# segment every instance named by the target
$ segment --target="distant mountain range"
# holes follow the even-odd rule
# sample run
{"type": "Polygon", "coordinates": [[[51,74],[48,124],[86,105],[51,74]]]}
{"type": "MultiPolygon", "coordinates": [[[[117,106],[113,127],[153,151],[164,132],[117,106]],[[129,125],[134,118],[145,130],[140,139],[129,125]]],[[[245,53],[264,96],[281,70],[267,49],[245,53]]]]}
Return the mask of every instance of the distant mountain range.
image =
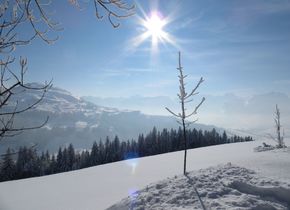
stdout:
{"type": "MultiPolygon", "coordinates": [[[[26,131],[20,135],[13,137],[8,137],[0,142],[0,154],[4,153],[7,147],[14,148],[24,145],[30,145],[37,144],[37,148],[41,151],[45,150],[56,151],[61,146],[65,146],[72,142],[76,149],[90,148],[94,141],[104,140],[108,136],[112,139],[116,134],[121,140],[136,139],[140,133],[147,134],[155,125],[157,129],[169,128],[168,129],[179,127],[174,117],[146,115],[138,111],[122,110],[97,105],[91,102],[76,97],[67,91],[53,86],[47,93],[43,101],[34,109],[17,116],[15,121],[15,125],[23,125],[28,126],[41,124],[49,115],[49,121],[44,128],[30,131],[26,131]]],[[[12,99],[16,104],[17,100],[20,105],[30,104],[41,96],[40,92],[32,90],[23,92],[19,90],[19,94],[14,95],[12,99]]],[[[215,126],[209,126],[195,123],[193,127],[199,129],[210,130],[215,126]]],[[[40,84],[32,84],[36,86],[40,84]]]]}
{"type": "Polygon", "coordinates": [[[170,107],[173,109],[177,109],[181,107],[179,107],[178,98],[176,98],[176,100],[171,99],[170,97],[164,96],[144,97],[146,96],[134,95],[136,96],[126,97],[104,97],[84,96],[80,98],[82,99],[102,106],[117,107],[120,109],[141,110],[143,112],[142,113],[154,115],[166,115],[169,113],[168,112],[165,108],[165,106],[170,107]]]}

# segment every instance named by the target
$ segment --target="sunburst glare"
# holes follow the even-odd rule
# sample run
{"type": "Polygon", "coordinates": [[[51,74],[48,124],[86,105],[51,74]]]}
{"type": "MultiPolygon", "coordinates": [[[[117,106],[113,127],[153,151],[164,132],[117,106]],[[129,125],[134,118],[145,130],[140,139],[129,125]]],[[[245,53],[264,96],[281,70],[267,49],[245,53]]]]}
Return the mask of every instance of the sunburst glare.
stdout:
{"type": "Polygon", "coordinates": [[[152,38],[152,43],[154,44],[158,44],[158,39],[160,39],[161,40],[164,35],[163,26],[167,24],[166,23],[164,19],[162,19],[162,17],[155,12],[153,12],[149,18],[143,23],[149,33],[152,38]]]}
{"type": "Polygon", "coordinates": [[[170,23],[169,18],[164,17],[161,13],[161,12],[156,11],[152,11],[149,16],[143,13],[145,17],[143,18],[139,17],[139,22],[138,20],[139,25],[141,25],[143,33],[134,38],[133,43],[133,47],[136,48],[148,39],[151,38],[151,51],[153,52],[157,52],[159,43],[168,44],[166,43],[176,46],[176,42],[174,40],[173,36],[166,32],[164,28],[170,23]]]}

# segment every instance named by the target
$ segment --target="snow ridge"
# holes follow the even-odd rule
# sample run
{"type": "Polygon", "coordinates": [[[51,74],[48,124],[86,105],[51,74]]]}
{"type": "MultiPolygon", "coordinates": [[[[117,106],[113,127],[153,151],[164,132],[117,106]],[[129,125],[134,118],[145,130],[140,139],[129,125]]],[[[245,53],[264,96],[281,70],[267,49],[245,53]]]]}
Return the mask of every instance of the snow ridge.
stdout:
{"type": "Polygon", "coordinates": [[[123,210],[132,209],[136,210],[159,209],[170,209],[174,210],[189,209],[203,209],[197,195],[196,188],[201,199],[207,209],[231,209],[236,210],[265,209],[289,209],[290,205],[290,184],[288,184],[260,177],[253,171],[227,163],[227,164],[200,170],[196,172],[191,172],[186,176],[177,176],[149,185],[145,189],[134,192],[128,197],[106,210],[123,210]]]}

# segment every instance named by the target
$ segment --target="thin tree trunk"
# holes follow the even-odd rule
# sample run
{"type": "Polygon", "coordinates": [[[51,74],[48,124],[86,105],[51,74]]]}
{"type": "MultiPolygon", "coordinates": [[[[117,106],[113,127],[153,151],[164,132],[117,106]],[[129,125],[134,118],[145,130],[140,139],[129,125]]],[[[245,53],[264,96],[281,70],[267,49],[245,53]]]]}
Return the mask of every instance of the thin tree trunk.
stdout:
{"type": "Polygon", "coordinates": [[[188,76],[183,74],[181,63],[181,54],[179,51],[178,56],[178,66],[177,70],[179,71],[179,77],[178,75],[179,81],[179,93],[177,94],[179,98],[181,105],[181,113],[175,113],[168,108],[166,106],[166,110],[170,112],[171,114],[179,119],[178,123],[182,125],[183,129],[184,152],[184,165],[183,174],[186,175],[187,152],[187,143],[186,128],[190,123],[185,122],[185,119],[190,117],[191,116],[196,114],[198,109],[202,104],[204,102],[205,98],[203,97],[200,103],[195,107],[194,111],[190,114],[186,115],[185,103],[191,102],[193,100],[190,98],[199,93],[196,91],[202,82],[204,81],[202,77],[195,87],[189,94],[185,90],[185,86],[184,79],[188,76]]]}
{"type": "Polygon", "coordinates": [[[186,169],[187,155],[187,144],[186,131],[185,124],[184,120],[182,120],[183,126],[183,130],[184,144],[184,175],[186,175],[186,169]]]}
{"type": "Polygon", "coordinates": [[[278,107],[278,105],[276,105],[276,123],[277,135],[278,145],[279,147],[283,147],[283,145],[281,137],[281,131],[280,116],[280,111],[278,107]]]}
{"type": "MultiPolygon", "coordinates": [[[[186,170],[187,154],[187,141],[186,134],[185,117],[185,113],[184,98],[181,101],[182,117],[183,134],[184,146],[184,169],[183,174],[186,175],[186,170]]],[[[179,68],[181,68],[180,59],[180,53],[179,56],[179,68]]],[[[182,73],[181,76],[183,76],[182,73]]],[[[184,90],[184,85],[183,88],[184,90]]],[[[183,86],[183,83],[182,84],[183,86]]]]}

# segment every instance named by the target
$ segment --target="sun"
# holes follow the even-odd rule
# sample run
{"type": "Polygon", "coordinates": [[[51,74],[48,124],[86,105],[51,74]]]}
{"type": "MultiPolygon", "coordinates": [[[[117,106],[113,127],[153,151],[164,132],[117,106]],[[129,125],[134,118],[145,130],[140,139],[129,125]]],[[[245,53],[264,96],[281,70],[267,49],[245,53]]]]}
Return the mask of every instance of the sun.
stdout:
{"type": "Polygon", "coordinates": [[[168,17],[164,17],[160,12],[156,10],[157,11],[151,11],[148,16],[144,13],[143,12],[144,18],[140,17],[137,18],[139,19],[138,23],[142,28],[142,33],[133,39],[132,48],[136,48],[144,42],[150,38],[151,38],[151,52],[157,52],[159,43],[165,44],[168,43],[176,47],[176,43],[174,37],[168,33],[165,29],[170,22],[169,18],[168,17]]]}
{"type": "Polygon", "coordinates": [[[152,37],[152,41],[153,43],[157,43],[159,39],[161,41],[165,34],[165,31],[163,31],[163,26],[167,25],[166,24],[165,20],[160,17],[161,16],[157,14],[159,13],[153,12],[152,12],[150,17],[144,22],[144,25],[147,30],[147,31],[150,35],[152,37]]]}

